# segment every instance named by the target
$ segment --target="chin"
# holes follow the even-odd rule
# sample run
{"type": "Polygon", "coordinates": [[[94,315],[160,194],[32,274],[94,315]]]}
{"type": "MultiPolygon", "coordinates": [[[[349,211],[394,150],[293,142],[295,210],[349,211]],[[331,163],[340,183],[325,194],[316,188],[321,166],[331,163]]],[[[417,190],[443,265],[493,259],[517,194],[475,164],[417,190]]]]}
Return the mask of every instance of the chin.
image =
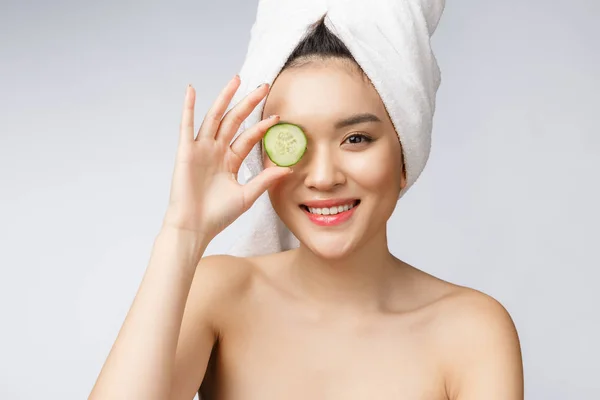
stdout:
{"type": "Polygon", "coordinates": [[[350,235],[341,231],[336,232],[321,232],[317,234],[313,234],[309,233],[306,238],[302,238],[301,241],[303,245],[318,257],[327,260],[338,260],[346,258],[350,256],[356,248],[355,241],[348,237],[350,235]]]}

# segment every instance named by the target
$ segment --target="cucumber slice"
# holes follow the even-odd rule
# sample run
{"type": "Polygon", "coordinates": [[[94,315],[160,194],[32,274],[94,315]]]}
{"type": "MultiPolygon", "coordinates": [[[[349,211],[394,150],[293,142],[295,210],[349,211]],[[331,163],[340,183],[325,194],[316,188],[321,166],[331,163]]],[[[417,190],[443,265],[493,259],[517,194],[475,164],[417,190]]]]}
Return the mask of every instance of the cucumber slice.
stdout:
{"type": "Polygon", "coordinates": [[[263,138],[263,145],[270,160],[277,165],[285,167],[291,166],[299,162],[306,150],[307,146],[307,139],[301,128],[293,124],[285,123],[278,123],[269,129],[263,138]]]}

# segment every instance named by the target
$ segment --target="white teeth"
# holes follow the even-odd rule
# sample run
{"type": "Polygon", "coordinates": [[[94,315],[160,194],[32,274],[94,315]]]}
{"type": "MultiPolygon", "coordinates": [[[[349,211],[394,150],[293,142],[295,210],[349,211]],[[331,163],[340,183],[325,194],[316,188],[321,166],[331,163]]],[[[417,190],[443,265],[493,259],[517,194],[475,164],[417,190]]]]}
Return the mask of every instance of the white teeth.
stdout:
{"type": "Polygon", "coordinates": [[[310,213],[320,215],[335,215],[353,208],[355,204],[351,204],[341,205],[328,208],[309,208],[310,213]]]}

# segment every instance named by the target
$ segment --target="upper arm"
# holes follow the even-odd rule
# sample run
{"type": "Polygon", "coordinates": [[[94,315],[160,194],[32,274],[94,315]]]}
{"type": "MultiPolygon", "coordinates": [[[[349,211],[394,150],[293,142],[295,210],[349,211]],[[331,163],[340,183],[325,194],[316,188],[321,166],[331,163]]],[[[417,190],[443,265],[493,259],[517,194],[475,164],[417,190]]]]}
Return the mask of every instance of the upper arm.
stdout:
{"type": "Polygon", "coordinates": [[[449,394],[451,400],[523,400],[524,396],[522,359],[518,335],[511,317],[501,304],[492,298],[478,292],[472,292],[457,302],[455,316],[450,330],[451,344],[449,363],[450,379],[448,383],[449,394]]]}
{"type": "Polygon", "coordinates": [[[185,307],[174,363],[171,395],[170,400],[190,400],[197,393],[205,374],[212,349],[217,339],[219,330],[218,316],[225,311],[226,303],[224,299],[233,297],[232,293],[239,288],[240,284],[245,278],[238,258],[227,256],[208,256],[201,260],[196,270],[185,307]]]}

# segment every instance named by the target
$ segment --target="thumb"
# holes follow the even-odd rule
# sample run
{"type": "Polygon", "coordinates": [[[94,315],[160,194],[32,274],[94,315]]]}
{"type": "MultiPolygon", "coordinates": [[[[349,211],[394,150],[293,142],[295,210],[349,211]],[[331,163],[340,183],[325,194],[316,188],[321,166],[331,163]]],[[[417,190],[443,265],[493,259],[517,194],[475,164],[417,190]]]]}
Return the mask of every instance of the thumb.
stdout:
{"type": "Polygon", "coordinates": [[[243,185],[244,201],[247,210],[270,186],[283,177],[288,175],[292,172],[292,168],[282,167],[268,167],[258,175],[245,184],[243,185]]]}

